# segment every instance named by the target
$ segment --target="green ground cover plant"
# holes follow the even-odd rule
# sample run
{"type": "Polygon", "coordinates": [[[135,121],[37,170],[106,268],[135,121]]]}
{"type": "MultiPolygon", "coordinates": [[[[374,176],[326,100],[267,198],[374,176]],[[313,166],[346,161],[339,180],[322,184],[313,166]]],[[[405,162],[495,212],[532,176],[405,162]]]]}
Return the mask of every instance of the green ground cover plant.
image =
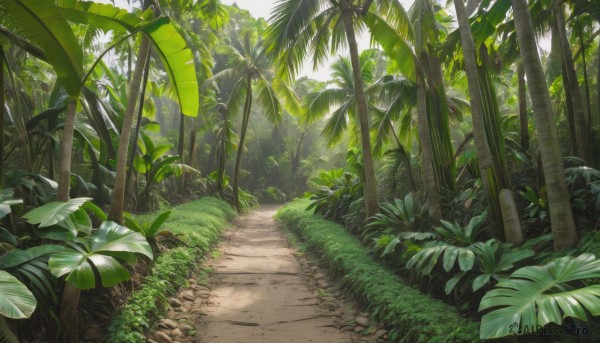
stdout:
{"type": "Polygon", "coordinates": [[[393,341],[412,342],[431,342],[432,340],[462,342],[471,342],[478,341],[478,325],[471,320],[461,317],[454,308],[438,300],[433,299],[406,284],[402,279],[373,259],[368,248],[363,246],[341,226],[305,210],[310,202],[306,200],[299,200],[287,205],[278,212],[276,218],[288,229],[298,234],[304,239],[309,248],[317,251],[332,274],[340,278],[340,284],[358,299],[369,304],[368,308],[376,319],[383,321],[392,327],[390,337],[393,341]]]}
{"type": "Polygon", "coordinates": [[[235,213],[231,206],[225,202],[216,198],[208,197],[175,207],[163,227],[171,233],[183,244],[165,251],[159,255],[152,269],[152,273],[146,278],[142,287],[133,293],[127,304],[114,316],[108,328],[108,334],[105,338],[105,342],[145,342],[144,332],[150,328],[156,320],[161,312],[165,310],[168,304],[167,299],[175,293],[181,285],[186,285],[189,271],[197,267],[197,262],[207,255],[218,240],[227,223],[235,217],[235,213]]]}

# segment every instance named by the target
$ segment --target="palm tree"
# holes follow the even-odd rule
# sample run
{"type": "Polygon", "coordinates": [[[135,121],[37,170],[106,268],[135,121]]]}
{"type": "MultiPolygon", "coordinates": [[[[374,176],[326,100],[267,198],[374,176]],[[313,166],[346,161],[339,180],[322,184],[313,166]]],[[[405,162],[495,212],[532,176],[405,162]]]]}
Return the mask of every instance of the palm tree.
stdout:
{"type": "Polygon", "coordinates": [[[256,97],[269,121],[274,124],[278,124],[281,120],[281,103],[279,98],[283,99],[283,104],[292,108],[299,107],[292,91],[286,84],[271,71],[271,65],[262,41],[254,30],[245,29],[241,31],[232,31],[229,45],[221,48],[229,56],[228,68],[217,73],[206,81],[205,84],[210,84],[222,79],[233,80],[233,86],[226,107],[227,113],[236,113],[244,101],[239,143],[237,149],[232,188],[235,208],[240,212],[239,197],[239,179],[244,145],[254,98],[253,85],[256,85],[256,97]]]}
{"type": "Polygon", "coordinates": [[[364,90],[359,52],[356,39],[356,30],[360,31],[364,26],[361,19],[370,9],[373,2],[380,6],[385,6],[391,3],[398,4],[396,0],[363,1],[357,0],[280,0],[275,7],[271,20],[272,24],[268,33],[268,38],[270,42],[270,49],[276,53],[280,61],[281,72],[288,77],[293,77],[297,72],[308,55],[312,54],[313,65],[317,67],[326,59],[329,53],[335,54],[345,41],[349,50],[354,80],[354,94],[356,101],[365,171],[364,185],[365,191],[365,206],[367,217],[372,216],[378,210],[375,172],[371,148],[369,127],[368,106],[364,90]]]}
{"type": "Polygon", "coordinates": [[[566,23],[564,11],[562,7],[563,0],[552,0],[554,18],[553,29],[556,34],[560,53],[559,55],[563,71],[563,82],[565,86],[565,92],[567,96],[567,102],[569,110],[572,115],[572,121],[574,136],[571,140],[575,143],[572,148],[577,156],[584,160],[587,165],[591,163],[588,145],[585,115],[583,105],[583,100],[578,77],[576,72],[571,48],[566,29],[566,23]]]}
{"type": "MultiPolygon", "coordinates": [[[[306,125],[312,125],[319,119],[327,115],[331,114],[323,128],[322,135],[330,146],[339,143],[348,127],[349,122],[353,128],[358,129],[357,102],[354,96],[355,88],[354,77],[350,60],[344,57],[339,57],[331,66],[332,82],[335,87],[328,87],[316,92],[308,94],[304,100],[304,104],[305,110],[301,118],[301,122],[306,125]]],[[[373,80],[373,61],[364,54],[361,54],[361,78],[366,84],[370,84],[373,80]]],[[[360,132],[356,135],[360,140],[360,132]]],[[[356,133],[357,129],[350,132],[356,133]]]]}
{"type": "Polygon", "coordinates": [[[477,154],[478,164],[485,193],[493,214],[496,219],[496,224],[500,227],[504,226],[504,232],[498,230],[497,235],[507,240],[512,243],[519,243],[522,239],[521,229],[513,227],[515,223],[519,224],[519,218],[508,218],[509,212],[501,213],[500,200],[499,196],[500,190],[499,188],[503,186],[500,178],[503,176],[502,169],[497,168],[494,163],[486,132],[483,98],[483,92],[480,82],[475,44],[471,31],[471,27],[469,24],[467,12],[463,0],[454,0],[456,13],[462,45],[465,69],[468,81],[468,86],[470,97],[473,126],[474,138],[477,154]],[[502,225],[503,213],[505,225],[502,225]]]}
{"type": "Polygon", "coordinates": [[[575,246],[577,240],[577,236],[570,202],[569,193],[565,182],[560,147],[558,142],[552,106],[542,66],[539,58],[533,25],[528,5],[526,0],[511,0],[514,20],[518,43],[525,71],[537,129],[539,143],[539,147],[547,189],[550,217],[554,239],[554,248],[558,251],[575,246]]]}
{"type": "Polygon", "coordinates": [[[418,129],[422,163],[423,179],[429,203],[430,216],[435,221],[439,221],[442,217],[441,191],[445,189],[452,191],[455,187],[455,166],[449,126],[449,111],[441,63],[434,47],[439,44],[439,23],[434,4],[429,0],[418,0],[412,7],[410,17],[402,7],[395,2],[389,2],[387,7],[379,5],[379,12],[366,11],[364,19],[374,39],[379,43],[388,56],[396,61],[398,68],[407,79],[416,80],[418,129]]]}

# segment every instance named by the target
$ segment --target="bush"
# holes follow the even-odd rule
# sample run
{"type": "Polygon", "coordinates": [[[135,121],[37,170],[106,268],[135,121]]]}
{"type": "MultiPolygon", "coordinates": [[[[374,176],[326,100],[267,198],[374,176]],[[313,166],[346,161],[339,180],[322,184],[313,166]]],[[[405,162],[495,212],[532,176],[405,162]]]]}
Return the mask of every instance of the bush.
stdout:
{"type": "Polygon", "coordinates": [[[371,257],[368,249],[364,247],[340,225],[326,220],[305,210],[310,202],[306,200],[300,200],[287,205],[278,212],[276,218],[288,228],[301,235],[309,247],[316,250],[333,275],[340,278],[340,285],[348,290],[361,301],[369,304],[369,309],[376,319],[383,321],[392,327],[389,336],[393,341],[414,342],[446,341],[463,342],[478,341],[479,332],[477,323],[462,317],[450,306],[432,298],[407,285],[402,279],[385,268],[371,257]]]}
{"type": "Polygon", "coordinates": [[[142,287],[133,293],[127,304],[114,316],[107,330],[106,342],[145,342],[144,332],[149,329],[158,317],[168,307],[167,298],[176,293],[179,287],[186,284],[189,271],[195,268],[199,259],[203,257],[219,239],[221,233],[229,221],[235,217],[235,211],[225,202],[215,198],[203,198],[174,208],[170,217],[164,226],[183,242],[187,246],[173,248],[163,253],[157,258],[152,270],[152,274],[146,278],[142,287]]]}

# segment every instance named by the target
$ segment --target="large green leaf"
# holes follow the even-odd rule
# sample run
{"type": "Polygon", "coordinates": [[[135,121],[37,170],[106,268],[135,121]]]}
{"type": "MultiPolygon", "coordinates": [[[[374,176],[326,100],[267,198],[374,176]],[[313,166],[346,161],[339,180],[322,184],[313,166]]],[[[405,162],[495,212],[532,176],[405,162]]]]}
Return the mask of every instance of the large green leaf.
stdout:
{"type": "Polygon", "coordinates": [[[109,4],[102,4],[93,2],[72,0],[59,0],[57,3],[61,13],[67,20],[80,23],[89,24],[106,32],[111,30],[116,31],[134,31],[142,20],[134,14],[124,9],[118,8],[109,4]]]}
{"type": "Polygon", "coordinates": [[[4,271],[0,271],[0,315],[10,318],[19,319],[29,318],[34,311],[37,303],[35,298],[26,286],[13,276],[4,271]]]}
{"type": "Polygon", "coordinates": [[[58,296],[56,292],[57,279],[51,275],[47,262],[49,257],[53,254],[64,250],[65,246],[46,244],[33,247],[26,250],[20,250],[18,249],[11,251],[4,256],[0,265],[0,269],[6,270],[17,277],[26,284],[39,301],[43,303],[58,303],[58,296]]]}
{"type": "Polygon", "coordinates": [[[3,258],[0,264],[0,268],[5,269],[13,268],[30,261],[41,257],[59,252],[65,250],[64,246],[48,244],[43,245],[37,246],[24,250],[16,249],[6,254],[3,258]]]}
{"type": "Polygon", "coordinates": [[[197,116],[199,108],[199,95],[198,84],[194,61],[191,50],[186,47],[186,42],[173,25],[168,24],[149,28],[148,32],[154,47],[160,58],[168,75],[177,99],[180,105],[181,112],[185,115],[193,117],[197,116]]]}
{"type": "Polygon", "coordinates": [[[166,211],[162,213],[151,223],[151,224],[147,230],[145,231],[145,235],[148,237],[154,237],[161,230],[163,225],[168,218],[170,217],[171,213],[171,211],[166,211]]]}
{"type": "Polygon", "coordinates": [[[420,275],[430,275],[434,267],[438,264],[439,259],[443,254],[443,260],[442,265],[445,271],[448,272],[455,266],[457,261],[461,271],[468,271],[472,269],[476,257],[470,247],[460,247],[448,244],[442,241],[438,241],[426,246],[418,252],[407,262],[406,266],[417,271],[420,275]]]}
{"type": "Polygon", "coordinates": [[[57,277],[66,276],[66,281],[81,289],[95,288],[97,281],[94,275],[98,274],[104,287],[109,287],[129,279],[130,275],[126,268],[122,265],[121,261],[134,262],[136,253],[153,258],[152,250],[143,235],[112,222],[103,222],[99,228],[92,237],[89,245],[83,244],[85,249],[72,249],[57,253],[50,258],[49,265],[52,274],[57,277]]]}
{"type": "Polygon", "coordinates": [[[531,331],[541,326],[551,323],[561,324],[564,318],[571,317],[587,321],[586,310],[595,316],[600,315],[600,285],[596,284],[587,287],[577,288],[569,284],[569,282],[600,278],[600,260],[592,254],[583,254],[577,257],[570,256],[559,258],[543,266],[532,266],[524,267],[511,274],[509,278],[501,280],[494,289],[488,292],[483,298],[479,307],[479,311],[494,309],[482,317],[480,335],[482,339],[496,338],[514,334],[515,328],[523,330],[527,328],[531,331]]]}
{"type": "Polygon", "coordinates": [[[52,202],[41,206],[25,214],[22,218],[28,219],[28,223],[33,224],[39,224],[39,227],[48,227],[59,223],[68,218],[71,214],[75,212],[86,202],[92,200],[91,198],[83,198],[75,198],[65,202],[52,202]]]}
{"type": "Polygon", "coordinates": [[[1,3],[10,21],[17,27],[20,33],[42,49],[48,62],[52,65],[56,72],[58,78],[65,89],[70,96],[78,96],[81,89],[81,85],[83,65],[83,51],[69,24],[61,14],[52,0],[6,0],[1,3]]]}
{"type": "Polygon", "coordinates": [[[398,67],[404,76],[410,80],[414,80],[415,74],[415,66],[419,66],[416,62],[417,58],[414,50],[413,33],[407,14],[402,11],[393,11],[394,15],[387,15],[369,11],[364,17],[364,21],[369,29],[374,40],[381,45],[382,49],[396,62],[398,67]]]}
{"type": "Polygon", "coordinates": [[[168,18],[158,18],[153,21],[147,21],[123,10],[108,4],[97,4],[90,2],[63,0],[58,2],[62,13],[69,20],[80,23],[90,24],[105,31],[113,30],[122,31],[126,30],[131,33],[141,29],[148,34],[164,66],[171,83],[182,113],[188,116],[196,117],[199,109],[199,97],[197,76],[193,56],[184,39],[176,29],[174,25],[170,24],[168,18]]]}

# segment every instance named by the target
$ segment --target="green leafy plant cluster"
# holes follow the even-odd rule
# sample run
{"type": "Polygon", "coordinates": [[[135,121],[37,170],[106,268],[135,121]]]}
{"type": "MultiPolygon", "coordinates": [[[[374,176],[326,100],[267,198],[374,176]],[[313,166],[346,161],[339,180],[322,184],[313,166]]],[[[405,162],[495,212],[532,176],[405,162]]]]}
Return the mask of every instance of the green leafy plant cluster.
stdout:
{"type": "Polygon", "coordinates": [[[198,260],[207,254],[218,240],[221,233],[229,221],[235,217],[235,211],[225,202],[215,198],[207,197],[175,207],[163,226],[181,240],[186,245],[167,250],[158,257],[152,269],[152,274],[147,277],[142,287],[133,294],[128,302],[113,318],[108,328],[108,334],[105,338],[105,342],[145,342],[144,332],[151,327],[161,312],[167,308],[167,298],[175,293],[180,286],[186,284],[189,272],[195,267],[198,260]]]}
{"type": "Polygon", "coordinates": [[[384,267],[371,257],[369,250],[363,246],[341,226],[305,211],[308,204],[308,200],[299,200],[286,206],[278,212],[277,218],[288,229],[296,232],[304,238],[308,247],[318,252],[333,274],[340,277],[340,284],[361,300],[368,304],[373,317],[386,323],[392,327],[389,336],[393,341],[426,342],[436,339],[443,341],[466,342],[478,341],[478,332],[477,323],[462,317],[452,307],[421,293],[408,285],[399,277],[384,267]]]}

